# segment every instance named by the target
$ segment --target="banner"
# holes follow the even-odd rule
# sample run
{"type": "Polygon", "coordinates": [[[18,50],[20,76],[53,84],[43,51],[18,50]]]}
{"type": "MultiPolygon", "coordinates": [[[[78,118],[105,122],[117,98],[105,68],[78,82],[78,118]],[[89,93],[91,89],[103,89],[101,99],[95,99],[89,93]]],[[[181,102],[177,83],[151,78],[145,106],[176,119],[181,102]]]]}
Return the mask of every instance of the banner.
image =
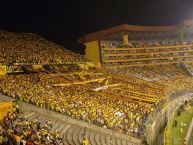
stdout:
{"type": "Polygon", "coordinates": [[[6,65],[0,65],[0,76],[2,76],[6,75],[6,65]]]}
{"type": "Polygon", "coordinates": [[[129,44],[129,40],[127,39],[129,39],[128,36],[129,35],[123,35],[123,43],[124,45],[128,45],[129,44]]]}
{"type": "Polygon", "coordinates": [[[8,112],[13,110],[13,106],[12,102],[2,102],[4,103],[0,103],[0,120],[1,120],[6,116],[8,112]]]}
{"type": "Polygon", "coordinates": [[[37,70],[42,69],[43,69],[43,66],[41,65],[32,65],[33,69],[37,70]]]}

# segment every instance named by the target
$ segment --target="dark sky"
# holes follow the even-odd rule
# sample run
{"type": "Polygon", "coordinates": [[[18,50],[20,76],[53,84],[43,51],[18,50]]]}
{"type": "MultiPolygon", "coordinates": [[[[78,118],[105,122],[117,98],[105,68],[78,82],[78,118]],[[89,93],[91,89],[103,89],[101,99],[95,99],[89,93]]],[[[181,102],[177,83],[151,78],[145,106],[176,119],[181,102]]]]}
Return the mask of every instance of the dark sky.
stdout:
{"type": "Polygon", "coordinates": [[[5,2],[0,1],[0,29],[3,29],[11,31],[27,32],[31,32],[39,34],[53,41],[64,45],[70,49],[74,49],[75,40],[79,37],[85,34],[113,26],[125,23],[137,25],[171,25],[179,22],[185,19],[189,19],[193,18],[193,0],[75,0],[60,0],[62,1],[55,0],[24,0],[26,1],[14,0],[12,1],[4,0],[5,2]]]}

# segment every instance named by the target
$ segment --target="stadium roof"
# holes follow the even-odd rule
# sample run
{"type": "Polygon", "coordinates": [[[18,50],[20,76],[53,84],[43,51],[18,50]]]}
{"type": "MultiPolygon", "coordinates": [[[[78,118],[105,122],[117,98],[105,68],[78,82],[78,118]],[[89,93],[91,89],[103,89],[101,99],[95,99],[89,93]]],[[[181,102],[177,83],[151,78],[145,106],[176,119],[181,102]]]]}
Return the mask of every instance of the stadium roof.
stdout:
{"type": "MultiPolygon", "coordinates": [[[[117,26],[113,27],[103,30],[95,32],[85,35],[77,40],[79,41],[77,42],[83,43],[98,40],[121,40],[123,35],[127,35],[128,34],[130,39],[130,36],[133,37],[140,35],[143,35],[148,33],[157,34],[159,33],[159,35],[165,34],[170,37],[176,37],[177,34],[178,36],[180,31],[181,32],[183,28],[183,32],[185,28],[193,28],[193,20],[186,20],[176,25],[170,26],[140,26],[124,24],[117,26]]],[[[183,33],[189,32],[191,31],[187,30],[183,33]]],[[[192,33],[193,33],[193,29],[192,29],[192,33]]]]}

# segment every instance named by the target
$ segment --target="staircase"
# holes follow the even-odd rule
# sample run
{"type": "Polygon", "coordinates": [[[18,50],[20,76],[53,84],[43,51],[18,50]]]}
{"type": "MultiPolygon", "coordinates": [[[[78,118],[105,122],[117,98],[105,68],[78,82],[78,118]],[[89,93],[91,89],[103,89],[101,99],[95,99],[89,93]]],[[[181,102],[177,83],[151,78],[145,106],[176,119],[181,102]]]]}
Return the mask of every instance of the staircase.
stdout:
{"type": "Polygon", "coordinates": [[[82,145],[83,138],[85,132],[85,136],[88,138],[90,145],[140,145],[131,141],[125,140],[124,140],[120,138],[114,137],[111,135],[103,133],[89,129],[82,127],[78,125],[67,123],[63,121],[57,120],[54,119],[49,116],[44,115],[37,112],[24,112],[23,117],[31,121],[37,117],[43,123],[40,125],[44,125],[45,122],[49,120],[52,122],[53,126],[51,130],[52,131],[59,130],[60,132],[60,136],[62,139],[64,145],[82,145]]]}

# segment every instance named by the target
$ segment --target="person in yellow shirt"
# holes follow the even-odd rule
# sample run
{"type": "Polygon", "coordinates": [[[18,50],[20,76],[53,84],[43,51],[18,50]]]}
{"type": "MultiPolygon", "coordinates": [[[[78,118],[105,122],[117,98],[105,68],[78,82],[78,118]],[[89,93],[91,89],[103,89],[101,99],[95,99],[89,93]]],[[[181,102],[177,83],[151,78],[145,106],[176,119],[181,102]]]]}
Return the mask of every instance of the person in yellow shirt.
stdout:
{"type": "Polygon", "coordinates": [[[16,111],[18,114],[19,112],[19,105],[17,104],[15,105],[16,111]]]}
{"type": "Polygon", "coordinates": [[[89,145],[89,141],[85,136],[82,143],[82,145],[89,145]]]}
{"type": "Polygon", "coordinates": [[[57,129],[55,132],[55,139],[59,139],[60,135],[59,131],[57,129]]]}
{"type": "Polygon", "coordinates": [[[3,142],[3,137],[4,136],[0,135],[0,144],[4,143],[3,142]]]}
{"type": "Polygon", "coordinates": [[[22,137],[21,137],[17,135],[15,135],[15,138],[17,145],[19,145],[21,141],[22,137]]]}

